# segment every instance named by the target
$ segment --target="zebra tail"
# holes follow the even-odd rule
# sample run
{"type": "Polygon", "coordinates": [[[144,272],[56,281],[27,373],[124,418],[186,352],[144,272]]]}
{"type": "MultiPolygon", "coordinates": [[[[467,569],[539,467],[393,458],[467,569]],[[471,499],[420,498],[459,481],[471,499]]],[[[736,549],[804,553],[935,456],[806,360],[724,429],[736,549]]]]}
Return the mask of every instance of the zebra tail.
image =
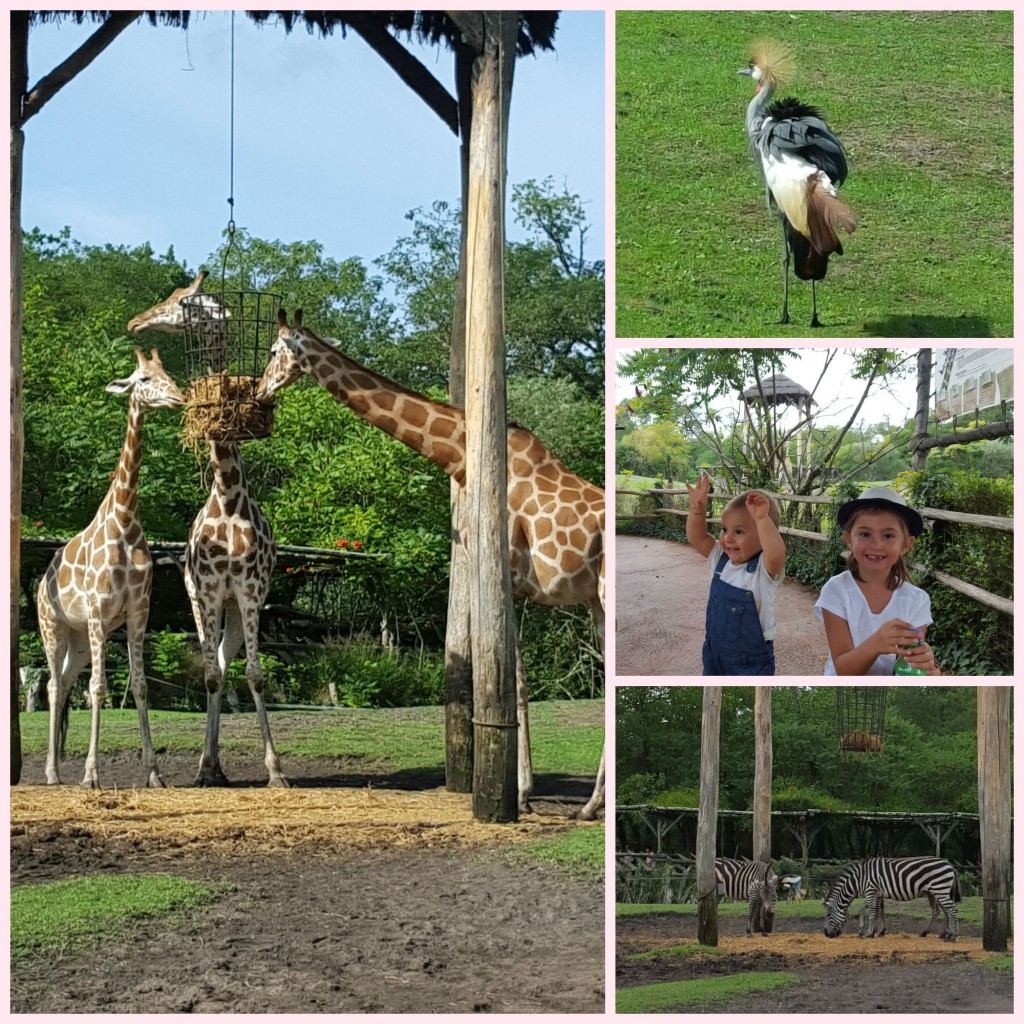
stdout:
{"type": "Polygon", "coordinates": [[[959,903],[961,900],[961,896],[958,877],[955,874],[951,893],[951,897],[955,903],[959,903]]]}

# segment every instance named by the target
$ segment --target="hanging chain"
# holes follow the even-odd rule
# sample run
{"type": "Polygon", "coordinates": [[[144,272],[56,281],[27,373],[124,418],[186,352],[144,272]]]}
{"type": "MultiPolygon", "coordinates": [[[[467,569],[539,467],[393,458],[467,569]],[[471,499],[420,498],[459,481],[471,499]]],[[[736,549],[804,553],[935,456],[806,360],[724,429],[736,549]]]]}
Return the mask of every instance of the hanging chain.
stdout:
{"type": "Polygon", "coordinates": [[[226,268],[229,254],[234,245],[236,225],[234,218],[234,145],[235,97],[235,11],[231,10],[230,52],[230,89],[229,112],[229,196],[227,200],[229,207],[229,218],[227,226],[227,233],[228,243],[225,249],[222,263],[221,284],[222,296],[226,290],[226,268]]]}

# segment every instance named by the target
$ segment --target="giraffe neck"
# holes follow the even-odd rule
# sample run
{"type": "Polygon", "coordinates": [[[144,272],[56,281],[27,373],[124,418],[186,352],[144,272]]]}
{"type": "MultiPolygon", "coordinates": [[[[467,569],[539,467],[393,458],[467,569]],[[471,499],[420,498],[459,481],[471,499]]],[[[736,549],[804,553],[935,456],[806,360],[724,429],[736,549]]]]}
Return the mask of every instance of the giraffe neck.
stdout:
{"type": "Polygon", "coordinates": [[[139,470],[141,463],[144,413],[146,409],[133,392],[129,405],[128,425],[119,461],[107,494],[107,499],[102,507],[108,516],[115,516],[123,525],[136,520],[138,515],[137,493],[139,470]]]}
{"type": "Polygon", "coordinates": [[[359,364],[318,339],[303,338],[297,353],[301,367],[361,418],[397,439],[441,467],[461,485],[465,483],[465,417],[462,409],[417,394],[359,364]]]}
{"type": "Polygon", "coordinates": [[[210,459],[214,474],[211,496],[219,498],[219,507],[228,517],[238,514],[248,519],[252,512],[252,504],[249,498],[247,480],[239,446],[210,441],[210,459]]]}

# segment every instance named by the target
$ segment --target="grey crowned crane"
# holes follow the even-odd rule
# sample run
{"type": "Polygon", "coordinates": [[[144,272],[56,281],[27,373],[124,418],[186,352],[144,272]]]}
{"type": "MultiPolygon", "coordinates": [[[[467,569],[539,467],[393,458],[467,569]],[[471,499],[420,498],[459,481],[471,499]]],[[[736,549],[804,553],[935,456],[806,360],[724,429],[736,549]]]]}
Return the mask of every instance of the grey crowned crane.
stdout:
{"type": "Polygon", "coordinates": [[[774,204],[782,222],[784,246],[784,297],[780,323],[788,323],[788,276],[791,257],[797,278],[812,281],[812,327],[820,327],[816,307],[815,282],[825,277],[831,253],[843,254],[837,227],[853,232],[857,223],[849,207],[837,196],[836,189],[847,178],[848,168],[842,145],[817,109],[790,97],[770,102],[777,87],[786,83],[794,70],[791,54],[777,42],[755,43],[748,67],[739,70],[739,74],[750,76],[755,82],[755,94],[746,111],[746,130],[765,182],[769,211],[774,204]]]}

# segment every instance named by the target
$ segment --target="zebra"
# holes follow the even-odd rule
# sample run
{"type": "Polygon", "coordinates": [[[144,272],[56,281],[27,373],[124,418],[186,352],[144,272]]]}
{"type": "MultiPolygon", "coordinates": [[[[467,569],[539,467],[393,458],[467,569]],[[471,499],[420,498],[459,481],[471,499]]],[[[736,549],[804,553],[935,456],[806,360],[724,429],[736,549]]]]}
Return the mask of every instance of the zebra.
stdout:
{"type": "Polygon", "coordinates": [[[946,917],[946,925],[939,937],[950,942],[955,941],[958,933],[957,904],[961,898],[956,871],[949,861],[933,857],[908,857],[904,858],[874,858],[854,862],[847,866],[830,888],[824,902],[826,910],[825,936],[831,938],[840,934],[852,900],[858,895],[864,896],[859,935],[865,935],[864,914],[866,910],[868,938],[876,935],[876,920],[880,919],[882,926],[881,934],[885,933],[884,899],[910,900],[923,895],[929,898],[932,916],[921,936],[927,935],[941,908],[946,917]]]}
{"type": "Polygon", "coordinates": [[[715,863],[718,903],[725,896],[735,899],[748,901],[748,919],[746,933],[749,937],[756,929],[766,936],[772,931],[776,899],[777,877],[773,871],[770,863],[720,858],[716,858],[715,863]]]}

